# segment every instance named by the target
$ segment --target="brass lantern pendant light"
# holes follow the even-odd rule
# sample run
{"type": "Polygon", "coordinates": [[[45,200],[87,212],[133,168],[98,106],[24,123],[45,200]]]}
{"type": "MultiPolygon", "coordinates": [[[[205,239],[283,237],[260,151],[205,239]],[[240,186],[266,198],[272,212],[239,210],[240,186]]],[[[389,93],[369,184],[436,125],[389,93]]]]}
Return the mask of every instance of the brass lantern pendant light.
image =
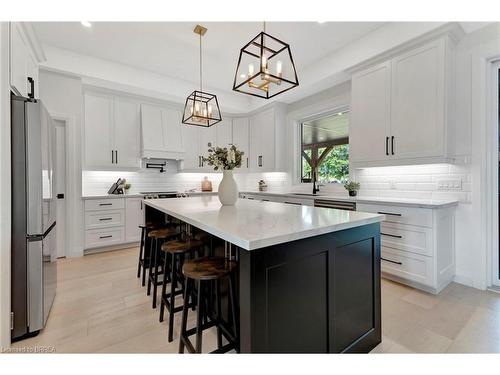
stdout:
{"type": "Polygon", "coordinates": [[[233,90],[250,95],[269,99],[279,94],[289,90],[299,85],[298,79],[294,63],[289,44],[282,41],[266,33],[266,25],[264,21],[263,26],[263,31],[254,38],[241,49],[234,79],[233,90]]]}
{"type": "Polygon", "coordinates": [[[200,53],[200,90],[196,90],[187,97],[184,109],[182,123],[190,125],[209,127],[221,121],[222,119],[219,106],[216,95],[211,94],[203,91],[202,80],[202,37],[207,32],[207,28],[197,24],[193,32],[199,35],[200,53]]]}

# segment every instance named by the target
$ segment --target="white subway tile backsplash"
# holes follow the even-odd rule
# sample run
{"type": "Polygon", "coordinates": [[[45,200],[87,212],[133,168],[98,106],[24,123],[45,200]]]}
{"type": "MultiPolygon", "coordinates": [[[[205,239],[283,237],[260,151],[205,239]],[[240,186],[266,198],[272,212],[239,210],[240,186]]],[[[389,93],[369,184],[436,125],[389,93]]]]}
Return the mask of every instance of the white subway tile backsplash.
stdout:
{"type": "Polygon", "coordinates": [[[462,202],[470,202],[472,185],[470,166],[466,165],[433,164],[427,165],[383,167],[358,169],[354,171],[354,179],[362,184],[359,194],[363,196],[380,197],[408,198],[413,199],[456,199],[462,202]],[[457,190],[438,190],[438,182],[445,180],[461,180],[461,189],[457,190]]]}
{"type": "MultiPolygon", "coordinates": [[[[106,194],[110,186],[119,178],[125,178],[131,185],[130,193],[136,193],[144,191],[177,191],[182,192],[192,189],[201,190],[201,182],[206,175],[212,182],[213,191],[217,191],[220,182],[222,178],[222,173],[160,173],[156,171],[148,171],[142,170],[137,172],[101,171],[82,171],[82,191],[83,195],[97,195],[106,194]]],[[[263,179],[267,182],[269,189],[280,189],[289,186],[290,180],[288,173],[275,172],[273,173],[235,173],[234,175],[240,190],[254,190],[258,189],[258,180],[263,179]]]]}

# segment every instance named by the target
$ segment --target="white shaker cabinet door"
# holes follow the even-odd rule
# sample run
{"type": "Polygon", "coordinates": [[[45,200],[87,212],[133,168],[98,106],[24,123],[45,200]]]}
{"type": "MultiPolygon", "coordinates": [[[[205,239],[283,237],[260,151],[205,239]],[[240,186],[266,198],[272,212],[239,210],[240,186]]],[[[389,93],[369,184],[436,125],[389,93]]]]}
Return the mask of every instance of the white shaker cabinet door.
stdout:
{"type": "MultiPolygon", "coordinates": [[[[199,127],[198,133],[199,137],[199,144],[198,142],[199,150],[199,155],[203,157],[208,157],[208,147],[209,142],[212,146],[215,146],[216,138],[216,127],[218,124],[207,128],[203,127],[199,127]]],[[[202,161],[201,164],[202,170],[213,171],[213,167],[208,166],[207,163],[202,161]]]]}
{"type": "Polygon", "coordinates": [[[98,168],[107,168],[115,166],[114,159],[112,139],[113,125],[113,100],[112,96],[96,93],[91,93],[87,92],[84,96],[85,136],[85,167],[89,169],[98,168]]]}
{"type": "Polygon", "coordinates": [[[213,126],[216,130],[216,146],[224,148],[229,146],[233,142],[232,125],[232,119],[228,117],[224,117],[221,122],[218,123],[213,126]]]}
{"type": "Polygon", "coordinates": [[[144,212],[143,210],[144,206],[142,198],[125,198],[125,242],[131,242],[140,241],[141,231],[139,225],[144,225],[144,212]]]}
{"type": "Polygon", "coordinates": [[[184,146],[184,158],[181,164],[181,170],[191,170],[201,168],[201,163],[198,144],[199,142],[199,135],[198,137],[199,128],[196,126],[181,124],[181,130],[184,146]]]}
{"type": "Polygon", "coordinates": [[[126,168],[140,168],[140,107],[138,103],[121,97],[114,97],[114,139],[115,161],[116,166],[126,168]]]}
{"type": "Polygon", "coordinates": [[[10,25],[10,35],[11,33],[10,42],[10,82],[11,86],[17,95],[27,97],[28,91],[28,84],[27,80],[28,72],[29,53],[17,24],[13,22],[10,25]]]}
{"type": "Polygon", "coordinates": [[[276,148],[275,129],[276,125],[275,120],[275,112],[273,108],[271,108],[253,115],[250,119],[250,150],[249,154],[250,160],[250,169],[261,171],[272,171],[275,167],[275,158],[276,148]]]}
{"type": "Polygon", "coordinates": [[[349,141],[350,153],[349,157],[352,162],[360,162],[389,159],[390,150],[390,62],[386,62],[358,73],[352,77],[352,89],[349,134],[349,141]]]}
{"type": "Polygon", "coordinates": [[[391,132],[393,139],[394,157],[400,159],[439,156],[444,155],[445,151],[445,77],[444,73],[445,51],[444,39],[434,42],[413,50],[392,60],[391,123],[391,132]]]}
{"type": "Polygon", "coordinates": [[[233,118],[232,124],[233,142],[239,150],[243,151],[244,153],[242,164],[242,169],[246,170],[249,166],[249,119],[246,117],[242,117],[240,118],[233,118]]]}

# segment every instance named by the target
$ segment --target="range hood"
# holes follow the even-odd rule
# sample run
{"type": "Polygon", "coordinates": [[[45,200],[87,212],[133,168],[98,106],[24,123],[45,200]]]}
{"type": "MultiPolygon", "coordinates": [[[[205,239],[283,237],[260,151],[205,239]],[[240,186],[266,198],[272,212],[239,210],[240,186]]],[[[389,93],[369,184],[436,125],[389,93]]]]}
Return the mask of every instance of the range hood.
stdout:
{"type": "Polygon", "coordinates": [[[181,126],[182,113],[178,110],[164,107],[143,104],[141,107],[141,157],[144,159],[166,159],[183,160],[185,154],[182,137],[181,126]]]}

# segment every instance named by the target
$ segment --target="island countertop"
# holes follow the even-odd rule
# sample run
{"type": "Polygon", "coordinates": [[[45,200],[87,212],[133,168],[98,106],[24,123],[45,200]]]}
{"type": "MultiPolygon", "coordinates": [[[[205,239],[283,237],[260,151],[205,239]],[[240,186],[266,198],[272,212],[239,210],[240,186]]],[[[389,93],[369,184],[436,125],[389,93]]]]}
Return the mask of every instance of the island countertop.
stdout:
{"type": "Polygon", "coordinates": [[[246,250],[253,250],[265,247],[356,227],[383,221],[386,216],[377,214],[287,204],[272,202],[264,202],[241,199],[233,206],[222,206],[216,196],[203,196],[199,197],[159,199],[143,201],[146,205],[172,216],[240,247],[246,250]]]}

